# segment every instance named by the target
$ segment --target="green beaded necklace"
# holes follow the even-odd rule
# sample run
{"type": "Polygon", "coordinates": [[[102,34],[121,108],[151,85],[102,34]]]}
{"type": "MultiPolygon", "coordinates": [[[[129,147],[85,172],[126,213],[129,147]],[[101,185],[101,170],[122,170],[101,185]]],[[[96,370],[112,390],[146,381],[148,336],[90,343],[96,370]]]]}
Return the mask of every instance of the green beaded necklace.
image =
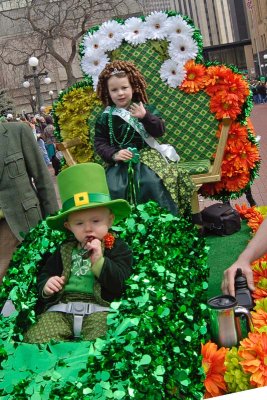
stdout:
{"type": "MultiPolygon", "coordinates": [[[[126,131],[121,141],[119,141],[116,137],[114,133],[113,126],[112,115],[115,108],[116,107],[112,106],[109,111],[108,117],[108,121],[109,131],[110,141],[111,145],[114,145],[115,142],[121,148],[125,148],[132,140],[135,134],[135,130],[133,129],[130,137],[127,141],[128,136],[131,126],[132,125],[128,124],[126,131]]],[[[132,118],[133,117],[130,117],[130,121],[132,118]]]]}

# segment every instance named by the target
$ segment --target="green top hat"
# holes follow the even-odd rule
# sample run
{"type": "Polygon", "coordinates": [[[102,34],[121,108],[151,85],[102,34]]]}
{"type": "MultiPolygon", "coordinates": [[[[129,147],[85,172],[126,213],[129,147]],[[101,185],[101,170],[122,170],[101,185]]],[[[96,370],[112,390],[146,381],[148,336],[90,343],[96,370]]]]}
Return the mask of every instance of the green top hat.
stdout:
{"type": "Polygon", "coordinates": [[[115,217],[115,222],[117,222],[128,216],[131,210],[129,203],[125,200],[121,199],[111,200],[108,188],[104,169],[101,165],[94,163],[81,163],[67,168],[60,173],[57,178],[59,191],[62,204],[62,208],[57,215],[48,217],[46,218],[47,224],[50,228],[60,230],[65,230],[64,224],[69,214],[75,211],[104,206],[110,209],[115,217]]]}

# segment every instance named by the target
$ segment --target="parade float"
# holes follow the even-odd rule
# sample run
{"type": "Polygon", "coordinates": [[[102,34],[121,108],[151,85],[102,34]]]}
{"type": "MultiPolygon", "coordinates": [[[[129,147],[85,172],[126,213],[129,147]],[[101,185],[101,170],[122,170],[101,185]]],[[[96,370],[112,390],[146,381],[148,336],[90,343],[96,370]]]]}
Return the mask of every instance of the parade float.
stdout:
{"type": "MultiPolygon", "coordinates": [[[[257,300],[253,315],[255,330],[236,347],[224,348],[210,341],[209,316],[207,305],[207,293],[210,267],[207,262],[209,250],[205,240],[186,218],[172,215],[162,210],[154,202],[134,207],[130,218],[114,228],[132,247],[135,260],[134,273],[127,283],[126,293],[120,301],[113,302],[108,317],[108,330],[106,336],[91,342],[79,341],[32,345],[23,343],[23,333],[36,319],[35,308],[37,300],[36,275],[42,258],[54,252],[57,246],[66,239],[65,234],[50,230],[44,221],[29,232],[15,254],[0,291],[1,305],[9,298],[17,310],[7,317],[1,316],[1,352],[0,391],[2,399],[186,399],[190,400],[213,397],[266,385],[266,322],[267,309],[265,298],[267,293],[266,274],[266,257],[256,262],[254,268],[257,286],[254,296],[257,300]]],[[[160,109],[166,122],[167,133],[164,139],[176,147],[186,168],[193,174],[204,173],[214,158],[224,119],[231,120],[221,166],[221,180],[201,184],[200,191],[202,195],[220,200],[239,197],[250,186],[257,174],[260,160],[257,142],[249,117],[252,105],[248,82],[236,67],[203,60],[201,34],[188,17],[172,12],[154,12],[147,16],[108,21],[92,28],[84,35],[80,47],[81,66],[85,79],[63,91],[52,107],[58,141],[66,142],[79,138],[80,144],[69,149],[75,162],[99,161],[93,152],[94,120],[102,108],[95,91],[99,74],[107,62],[117,59],[132,61],[137,64],[147,81],[150,101],[160,109]],[[201,169],[197,172],[201,158],[201,169]]],[[[255,231],[263,217],[262,212],[242,207],[240,211],[255,231]]]]}

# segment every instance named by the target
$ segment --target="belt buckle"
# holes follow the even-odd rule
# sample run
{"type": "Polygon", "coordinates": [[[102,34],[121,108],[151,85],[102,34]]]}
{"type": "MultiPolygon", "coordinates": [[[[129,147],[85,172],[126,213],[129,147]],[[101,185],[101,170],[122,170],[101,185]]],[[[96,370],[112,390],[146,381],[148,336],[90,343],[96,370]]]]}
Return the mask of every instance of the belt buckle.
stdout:
{"type": "Polygon", "coordinates": [[[86,303],[78,302],[72,302],[71,305],[72,303],[71,311],[73,314],[80,315],[85,315],[86,311],[86,303]]]}

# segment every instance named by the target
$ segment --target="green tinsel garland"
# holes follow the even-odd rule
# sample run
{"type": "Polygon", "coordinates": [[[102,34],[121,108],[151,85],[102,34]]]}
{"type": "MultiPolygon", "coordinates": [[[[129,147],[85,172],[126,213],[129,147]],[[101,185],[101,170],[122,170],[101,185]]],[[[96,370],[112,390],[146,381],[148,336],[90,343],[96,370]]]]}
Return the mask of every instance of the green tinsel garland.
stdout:
{"type": "Polygon", "coordinates": [[[4,301],[9,290],[18,312],[12,316],[0,319],[1,337],[2,372],[0,372],[0,392],[4,399],[123,399],[201,399],[204,390],[202,381],[204,377],[201,366],[200,343],[207,340],[207,322],[206,294],[208,274],[207,259],[207,248],[204,241],[188,221],[164,212],[154,202],[146,205],[139,205],[124,223],[115,228],[129,244],[133,250],[135,261],[134,272],[127,284],[127,290],[123,299],[112,304],[112,310],[108,317],[109,328],[106,337],[90,342],[73,342],[44,345],[32,345],[20,343],[23,331],[35,320],[33,308],[36,301],[35,281],[37,269],[43,254],[54,251],[56,246],[66,237],[62,234],[49,230],[44,222],[30,232],[15,255],[11,268],[0,291],[0,299],[4,301]]]}

